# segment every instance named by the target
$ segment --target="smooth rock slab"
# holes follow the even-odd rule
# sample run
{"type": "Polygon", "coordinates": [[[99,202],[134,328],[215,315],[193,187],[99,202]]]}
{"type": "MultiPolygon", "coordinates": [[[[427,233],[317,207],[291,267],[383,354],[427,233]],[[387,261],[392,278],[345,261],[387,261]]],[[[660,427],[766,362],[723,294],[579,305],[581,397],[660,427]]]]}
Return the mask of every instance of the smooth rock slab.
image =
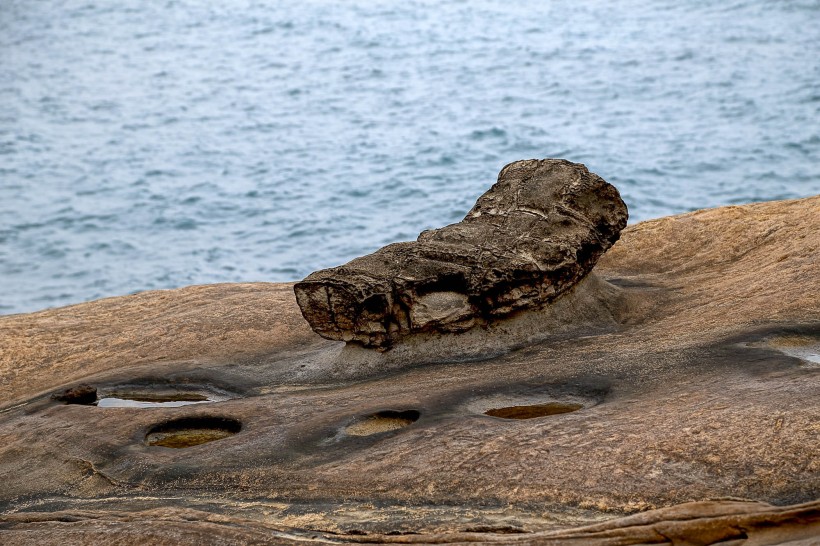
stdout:
{"type": "Polygon", "coordinates": [[[406,334],[421,332],[460,332],[519,310],[540,307],[558,298],[588,274],[600,256],[612,246],[627,223],[628,211],[617,190],[583,165],[557,159],[516,161],[501,169],[497,183],[481,197],[461,222],[422,233],[415,242],[394,243],[342,266],[315,272],[294,287],[299,307],[312,328],[324,338],[359,343],[370,347],[387,348],[406,334]]]}

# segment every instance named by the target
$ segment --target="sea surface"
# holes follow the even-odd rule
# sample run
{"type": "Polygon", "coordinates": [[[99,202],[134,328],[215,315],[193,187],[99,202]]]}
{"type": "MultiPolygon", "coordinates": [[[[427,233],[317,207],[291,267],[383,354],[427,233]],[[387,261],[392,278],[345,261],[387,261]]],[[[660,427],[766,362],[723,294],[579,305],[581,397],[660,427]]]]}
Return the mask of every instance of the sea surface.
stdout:
{"type": "Polygon", "coordinates": [[[785,0],[463,1],[320,1],[0,0],[0,314],[20,313],[114,295],[201,283],[298,280],[316,269],[337,265],[391,242],[414,239],[419,231],[459,221],[507,162],[525,158],[560,157],[583,163],[620,189],[634,221],[720,205],[820,194],[820,0],[785,0]]]}

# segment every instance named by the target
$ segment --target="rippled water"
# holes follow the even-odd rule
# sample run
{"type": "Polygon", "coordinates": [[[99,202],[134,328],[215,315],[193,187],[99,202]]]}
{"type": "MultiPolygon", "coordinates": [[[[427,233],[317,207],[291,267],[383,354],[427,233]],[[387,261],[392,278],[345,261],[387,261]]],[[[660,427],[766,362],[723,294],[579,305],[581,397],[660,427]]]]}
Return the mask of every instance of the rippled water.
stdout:
{"type": "Polygon", "coordinates": [[[581,162],[620,188],[635,220],[724,204],[820,194],[820,1],[589,1],[335,2],[146,1],[0,0],[0,313],[15,313],[140,290],[227,281],[293,281],[318,268],[335,265],[394,241],[414,238],[420,230],[458,221],[508,161],[534,157],[562,157],[581,162]]]}

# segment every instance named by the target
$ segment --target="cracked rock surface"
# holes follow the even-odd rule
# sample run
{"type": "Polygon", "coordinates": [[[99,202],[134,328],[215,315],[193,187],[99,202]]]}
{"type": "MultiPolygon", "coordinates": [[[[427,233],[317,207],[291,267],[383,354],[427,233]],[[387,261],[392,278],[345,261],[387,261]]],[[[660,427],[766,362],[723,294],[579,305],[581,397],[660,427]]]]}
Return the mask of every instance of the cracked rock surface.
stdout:
{"type": "Polygon", "coordinates": [[[627,222],[628,212],[616,188],[580,164],[558,159],[516,161],[504,167],[492,188],[483,194],[461,222],[421,233],[417,241],[392,244],[341,266],[312,273],[294,288],[300,309],[314,330],[323,337],[385,349],[405,335],[420,332],[460,332],[519,310],[542,307],[569,290],[591,270],[601,255],[614,244],[627,222]]]}

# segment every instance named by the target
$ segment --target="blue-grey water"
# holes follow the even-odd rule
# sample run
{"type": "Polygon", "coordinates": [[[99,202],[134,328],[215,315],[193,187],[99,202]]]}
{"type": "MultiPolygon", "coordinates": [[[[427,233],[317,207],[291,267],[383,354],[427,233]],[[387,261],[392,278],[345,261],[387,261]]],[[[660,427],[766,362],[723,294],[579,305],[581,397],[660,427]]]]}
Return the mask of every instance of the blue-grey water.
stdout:
{"type": "Polygon", "coordinates": [[[0,0],[0,313],[16,313],[142,290],[215,282],[296,280],[319,268],[336,265],[393,241],[413,239],[419,231],[459,220],[507,162],[521,158],[562,157],[581,162],[621,189],[633,221],[719,205],[820,194],[820,3],[816,0],[657,0],[524,2],[519,0],[397,1],[0,0]]]}

